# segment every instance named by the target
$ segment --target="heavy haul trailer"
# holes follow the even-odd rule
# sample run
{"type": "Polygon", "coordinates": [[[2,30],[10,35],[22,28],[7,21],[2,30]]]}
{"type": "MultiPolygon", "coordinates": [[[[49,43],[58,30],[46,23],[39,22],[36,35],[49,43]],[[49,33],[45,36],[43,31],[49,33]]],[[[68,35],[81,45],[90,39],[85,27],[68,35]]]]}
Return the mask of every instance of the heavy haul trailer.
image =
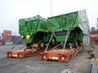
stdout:
{"type": "MultiPolygon", "coordinates": [[[[58,28],[62,27],[61,28],[60,32],[62,29],[62,31],[66,31],[67,32],[65,36],[63,37],[63,41],[61,42],[65,42],[63,44],[63,47],[61,48],[55,48],[57,49],[51,48],[53,49],[48,51],[46,50],[45,52],[41,53],[40,58],[42,60],[46,60],[44,61],[51,60],[57,60],[59,62],[67,62],[77,54],[85,45],[86,43],[86,46],[89,45],[90,41],[89,36],[89,28],[87,16],[85,10],[81,10],[83,11],[79,11],[71,13],[58,16],[52,17],[51,17],[48,19],[51,23],[52,25],[52,21],[54,24],[54,22],[58,24],[60,27],[58,27],[58,28]],[[73,45],[68,45],[71,43],[73,45]],[[83,44],[84,42],[84,46],[83,44]],[[67,50],[66,48],[67,46],[67,50]]],[[[57,42],[57,40],[60,40],[60,42],[62,38],[60,39],[56,39],[59,37],[55,37],[57,42]]],[[[57,30],[55,29],[55,32],[59,31],[57,30]]],[[[50,40],[52,40],[51,38],[50,40]]]]}
{"type": "MultiPolygon", "coordinates": [[[[34,17],[22,19],[19,20],[19,32],[23,37],[24,42],[26,43],[26,47],[35,47],[34,43],[35,44],[37,45],[37,48],[42,49],[46,49],[44,48],[48,49],[50,47],[55,47],[53,46],[57,45],[62,42],[66,42],[64,41],[66,40],[67,47],[69,47],[69,43],[75,44],[73,46],[74,48],[78,48],[77,45],[78,45],[79,47],[84,45],[81,45],[82,43],[89,44],[89,43],[88,39],[85,43],[85,39],[88,38],[89,30],[88,21],[86,13],[86,11],[84,10],[80,11],[78,11],[66,14],[60,15],[58,16],[50,17],[47,19],[45,19],[43,18],[38,15],[34,17]],[[68,35],[66,34],[71,33],[68,35]]],[[[44,55],[44,53],[41,54],[44,55]]],[[[78,53],[78,50],[77,51],[78,53]]]]}
{"type": "Polygon", "coordinates": [[[51,36],[52,33],[53,35],[53,37],[50,43],[50,46],[55,46],[57,43],[64,42],[64,41],[66,38],[66,34],[69,32],[71,32],[68,38],[67,43],[68,44],[70,42],[75,44],[77,41],[79,45],[80,43],[84,42],[82,41],[83,39],[83,35],[86,34],[88,35],[89,28],[88,24],[88,20],[86,16],[85,10],[81,10],[83,11],[78,11],[70,13],[57,16],[51,17],[47,19],[45,19],[39,16],[40,15],[30,18],[20,19],[19,22],[19,32],[23,37],[24,42],[25,42],[27,47],[31,47],[35,45],[32,45],[36,43],[39,49],[40,47],[41,49],[46,47],[47,43],[48,43],[51,36]]]}
{"type": "MultiPolygon", "coordinates": [[[[43,29],[40,29],[40,33],[39,30],[39,26],[36,24],[39,23],[39,19],[41,24],[42,23],[45,24],[46,22],[46,20],[42,18],[38,15],[39,16],[37,16],[32,19],[33,18],[25,19],[26,20],[22,19],[18,22],[22,24],[19,25],[19,29],[22,29],[20,30],[21,34],[21,35],[25,35],[23,37],[23,39],[25,42],[24,46],[25,44],[27,47],[19,49],[21,48],[19,48],[16,50],[12,50],[7,52],[7,54],[6,54],[8,58],[10,58],[14,57],[20,59],[27,57],[33,56],[41,53],[45,50],[41,48],[43,47],[37,48],[36,49],[36,45],[32,47],[32,44],[33,46],[36,42],[37,44],[37,41],[44,38],[45,37],[40,37],[38,36],[49,35],[50,33],[51,32],[43,29]],[[40,21],[44,21],[44,23],[42,22],[40,21]],[[30,25],[34,24],[33,25],[33,26],[30,25]],[[38,38],[40,39],[35,39],[38,38]]],[[[43,45],[43,43],[39,42],[41,45],[42,47],[43,45]]],[[[47,40],[48,36],[47,38],[44,39],[47,40]]],[[[12,49],[14,49],[13,46],[12,49]]]]}
{"type": "Polygon", "coordinates": [[[71,48],[64,50],[60,49],[56,48],[57,49],[51,49],[51,50],[40,53],[40,60],[45,60],[43,61],[51,60],[55,60],[59,62],[67,62],[75,56],[83,47],[84,46],[77,46],[79,47],[75,48],[69,49],[71,48]]]}
{"type": "Polygon", "coordinates": [[[19,50],[13,51],[15,50],[11,51],[8,51],[7,54],[8,59],[9,58],[14,58],[12,57],[20,59],[27,57],[33,56],[39,54],[45,50],[37,49],[22,49],[24,50],[19,50]]]}
{"type": "Polygon", "coordinates": [[[32,56],[37,55],[43,52],[45,51],[43,49],[39,49],[31,48],[33,49],[29,48],[25,48],[21,47],[22,48],[17,48],[14,46],[13,46],[10,51],[7,51],[6,56],[9,58],[15,58],[22,59],[23,58],[32,56]]]}

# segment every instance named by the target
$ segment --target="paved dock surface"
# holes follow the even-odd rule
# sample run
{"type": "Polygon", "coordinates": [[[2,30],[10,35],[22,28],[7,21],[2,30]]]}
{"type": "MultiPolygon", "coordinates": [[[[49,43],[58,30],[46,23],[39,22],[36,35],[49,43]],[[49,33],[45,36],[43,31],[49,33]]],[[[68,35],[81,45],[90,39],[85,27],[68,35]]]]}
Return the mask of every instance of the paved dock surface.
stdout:
{"type": "MultiPolygon", "coordinates": [[[[62,73],[62,71],[66,70],[64,69],[69,69],[73,71],[73,73],[90,73],[90,60],[88,58],[89,55],[88,54],[85,50],[86,49],[81,50],[75,57],[68,62],[66,63],[60,63],[56,61],[40,61],[40,55],[38,55],[22,59],[11,58],[7,58],[6,56],[6,52],[10,50],[11,50],[12,46],[0,46],[0,73],[62,73]]],[[[18,46],[16,47],[22,47],[20,46],[22,45],[18,46]]]]}

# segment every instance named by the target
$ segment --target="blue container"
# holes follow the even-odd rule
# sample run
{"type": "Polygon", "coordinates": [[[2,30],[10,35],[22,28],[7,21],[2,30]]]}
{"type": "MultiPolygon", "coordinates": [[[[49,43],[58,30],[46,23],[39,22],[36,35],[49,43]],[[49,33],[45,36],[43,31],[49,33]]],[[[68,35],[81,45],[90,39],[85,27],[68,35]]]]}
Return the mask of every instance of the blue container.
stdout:
{"type": "Polygon", "coordinates": [[[16,42],[13,42],[13,44],[16,44],[16,42]]]}
{"type": "Polygon", "coordinates": [[[13,45],[13,42],[4,42],[3,45],[13,45]]]}
{"type": "Polygon", "coordinates": [[[11,36],[12,39],[15,39],[15,36],[11,36]]]}
{"type": "Polygon", "coordinates": [[[2,32],[2,37],[4,35],[2,32]]]}
{"type": "Polygon", "coordinates": [[[19,42],[17,42],[17,45],[19,45],[23,44],[23,41],[19,42]]]}
{"type": "Polygon", "coordinates": [[[95,31],[91,31],[90,34],[98,34],[98,30],[93,30],[95,31]]]}
{"type": "Polygon", "coordinates": [[[15,39],[21,39],[21,36],[14,35],[10,38],[15,39]]]}
{"type": "Polygon", "coordinates": [[[19,45],[23,44],[23,41],[16,41],[18,42],[15,42],[12,44],[19,45]]]}

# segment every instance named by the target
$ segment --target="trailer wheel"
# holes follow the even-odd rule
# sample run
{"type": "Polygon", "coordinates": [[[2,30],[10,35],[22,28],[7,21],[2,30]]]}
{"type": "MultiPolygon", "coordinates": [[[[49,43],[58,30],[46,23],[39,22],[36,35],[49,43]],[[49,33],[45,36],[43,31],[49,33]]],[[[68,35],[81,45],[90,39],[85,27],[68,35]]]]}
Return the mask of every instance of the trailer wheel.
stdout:
{"type": "Polygon", "coordinates": [[[48,59],[47,55],[44,56],[44,61],[47,61],[48,59]]]}
{"type": "Polygon", "coordinates": [[[7,57],[10,58],[11,56],[10,52],[9,54],[8,52],[7,57]]]}
{"type": "Polygon", "coordinates": [[[39,41],[41,42],[38,42],[38,46],[40,49],[44,49],[45,47],[45,43],[43,41],[39,41]]]}
{"type": "Polygon", "coordinates": [[[53,37],[50,43],[50,44],[53,48],[56,44],[56,39],[54,38],[53,37]]]}
{"type": "Polygon", "coordinates": [[[11,57],[11,52],[9,50],[6,55],[8,58],[11,57]]]}
{"type": "Polygon", "coordinates": [[[24,58],[23,54],[19,54],[18,57],[20,59],[24,58]]]}
{"type": "Polygon", "coordinates": [[[58,58],[58,62],[62,62],[62,57],[60,55],[58,58]]]}

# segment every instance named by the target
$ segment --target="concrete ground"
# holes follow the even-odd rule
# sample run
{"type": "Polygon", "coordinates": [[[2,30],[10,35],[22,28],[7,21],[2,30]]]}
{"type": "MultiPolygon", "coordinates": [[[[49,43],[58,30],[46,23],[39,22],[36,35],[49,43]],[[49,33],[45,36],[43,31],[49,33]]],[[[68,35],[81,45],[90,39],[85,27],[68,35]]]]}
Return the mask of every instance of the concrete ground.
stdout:
{"type": "MultiPolygon", "coordinates": [[[[6,52],[10,50],[11,50],[12,46],[0,46],[0,73],[62,73],[62,71],[66,70],[64,69],[68,69],[72,70],[73,73],[90,73],[90,60],[88,58],[89,55],[88,54],[85,50],[86,49],[81,50],[75,57],[68,62],[66,63],[60,63],[56,61],[40,61],[40,55],[38,55],[22,59],[11,58],[7,58],[6,56],[6,52]]],[[[16,47],[22,47],[20,46],[22,45],[18,46],[16,47]]],[[[98,49],[97,50],[98,52],[98,49]]]]}

